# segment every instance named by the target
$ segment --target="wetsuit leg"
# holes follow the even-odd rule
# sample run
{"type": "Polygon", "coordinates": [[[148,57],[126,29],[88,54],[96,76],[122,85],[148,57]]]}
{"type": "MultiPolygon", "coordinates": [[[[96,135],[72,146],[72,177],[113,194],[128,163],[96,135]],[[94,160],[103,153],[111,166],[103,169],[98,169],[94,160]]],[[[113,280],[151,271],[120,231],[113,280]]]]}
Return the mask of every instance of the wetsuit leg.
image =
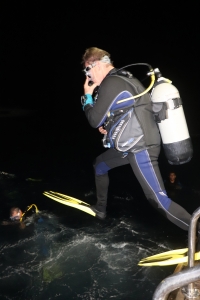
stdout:
{"type": "Polygon", "coordinates": [[[108,171],[116,167],[124,165],[129,164],[129,162],[122,152],[119,152],[113,149],[109,149],[96,158],[94,165],[95,177],[96,190],[97,202],[95,206],[98,211],[104,212],[106,211],[107,199],[108,188],[109,184],[109,180],[108,171]]]}
{"type": "Polygon", "coordinates": [[[156,147],[133,154],[129,154],[128,159],[137,178],[144,192],[146,197],[154,207],[164,214],[166,218],[184,230],[188,230],[190,222],[191,216],[188,212],[179,205],[171,200],[167,195],[165,189],[158,165],[158,161],[157,161],[160,150],[160,147],[156,147]]]}

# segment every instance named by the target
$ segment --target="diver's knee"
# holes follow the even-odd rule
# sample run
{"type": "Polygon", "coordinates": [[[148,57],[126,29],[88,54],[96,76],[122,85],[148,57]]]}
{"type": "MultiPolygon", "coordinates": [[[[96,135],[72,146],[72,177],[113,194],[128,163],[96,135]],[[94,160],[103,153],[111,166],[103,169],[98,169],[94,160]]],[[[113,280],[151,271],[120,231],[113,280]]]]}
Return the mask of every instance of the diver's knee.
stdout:
{"type": "Polygon", "coordinates": [[[96,165],[94,165],[94,169],[96,177],[97,176],[99,176],[107,174],[110,169],[105,162],[102,162],[96,165]]]}

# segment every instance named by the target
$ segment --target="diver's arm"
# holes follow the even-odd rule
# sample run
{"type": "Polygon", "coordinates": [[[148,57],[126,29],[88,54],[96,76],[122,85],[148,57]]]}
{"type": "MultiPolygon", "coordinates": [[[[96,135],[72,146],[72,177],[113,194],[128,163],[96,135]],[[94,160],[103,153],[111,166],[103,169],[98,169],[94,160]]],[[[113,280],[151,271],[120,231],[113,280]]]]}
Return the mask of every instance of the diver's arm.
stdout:
{"type": "Polygon", "coordinates": [[[9,221],[5,221],[7,220],[3,221],[0,223],[0,225],[4,225],[5,226],[10,225],[8,226],[13,225],[11,226],[16,225],[14,226],[18,225],[20,229],[24,229],[26,226],[24,222],[15,221],[17,222],[9,221]]]}
{"type": "Polygon", "coordinates": [[[124,89],[124,82],[121,78],[113,76],[107,76],[103,81],[100,86],[97,100],[95,104],[91,103],[85,105],[84,108],[85,113],[87,120],[88,118],[89,123],[93,128],[97,128],[101,126],[107,118],[107,114],[110,110],[114,101],[118,96],[124,89]]]}
{"type": "Polygon", "coordinates": [[[1,225],[12,225],[12,222],[10,221],[3,221],[2,220],[1,225]]]}

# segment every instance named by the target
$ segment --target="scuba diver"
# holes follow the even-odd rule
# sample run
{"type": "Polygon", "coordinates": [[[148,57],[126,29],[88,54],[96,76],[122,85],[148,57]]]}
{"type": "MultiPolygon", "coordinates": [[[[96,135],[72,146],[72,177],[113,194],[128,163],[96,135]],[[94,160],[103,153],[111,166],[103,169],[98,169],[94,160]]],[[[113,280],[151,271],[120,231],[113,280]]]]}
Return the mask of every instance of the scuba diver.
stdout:
{"type": "MultiPolygon", "coordinates": [[[[2,222],[1,225],[20,225],[21,230],[22,229],[29,225],[30,223],[26,221],[28,211],[29,212],[34,206],[34,210],[31,211],[31,213],[36,213],[36,215],[39,211],[36,205],[35,204],[31,204],[31,205],[27,207],[27,208],[23,213],[22,210],[18,207],[12,207],[10,210],[10,215],[9,219],[11,220],[7,221],[7,220],[2,222]]],[[[42,218],[37,219],[39,220],[42,219],[42,218]]]]}
{"type": "Polygon", "coordinates": [[[158,158],[160,151],[160,134],[153,115],[151,99],[149,93],[143,93],[145,89],[139,80],[134,78],[132,74],[124,69],[118,71],[114,66],[110,59],[110,55],[107,51],[94,47],[87,48],[82,58],[86,79],[84,85],[84,94],[81,98],[82,106],[86,117],[90,125],[94,128],[98,128],[99,132],[104,135],[103,140],[103,146],[108,149],[97,157],[94,163],[95,178],[97,202],[91,208],[99,219],[105,219],[106,215],[107,197],[109,182],[108,172],[112,169],[124,165],[129,164],[139,182],[148,201],[170,221],[182,229],[187,230],[190,223],[191,215],[182,207],[173,201],[167,196],[158,165],[158,158]],[[141,93],[141,97],[133,97],[141,93]]]}
{"type": "MultiPolygon", "coordinates": [[[[8,235],[15,236],[15,238],[24,238],[24,234],[26,236],[25,237],[34,235],[45,230],[49,227],[51,228],[52,227],[48,223],[48,218],[42,215],[35,204],[30,204],[32,205],[28,206],[24,212],[18,207],[11,207],[9,220],[6,220],[1,223],[1,225],[9,225],[7,226],[2,226],[1,229],[4,230],[6,229],[6,234],[8,235]]],[[[45,232],[44,235],[42,235],[38,234],[37,239],[37,246],[40,254],[44,257],[46,257],[50,255],[50,251],[49,246],[46,240],[45,239],[45,232]]]]}
{"type": "Polygon", "coordinates": [[[20,220],[22,217],[23,213],[21,209],[17,207],[12,207],[10,210],[10,214],[9,221],[6,221],[8,220],[2,222],[1,225],[14,225],[19,224],[21,225],[19,226],[23,228],[26,227],[20,224],[23,224],[20,220]]]}

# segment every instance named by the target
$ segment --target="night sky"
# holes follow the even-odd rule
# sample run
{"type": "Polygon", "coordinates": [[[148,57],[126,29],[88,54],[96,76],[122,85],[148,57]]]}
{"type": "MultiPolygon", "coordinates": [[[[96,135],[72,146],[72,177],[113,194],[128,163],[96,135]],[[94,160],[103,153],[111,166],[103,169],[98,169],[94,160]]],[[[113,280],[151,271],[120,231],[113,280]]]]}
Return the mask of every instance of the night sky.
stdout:
{"type": "MultiPolygon", "coordinates": [[[[81,73],[81,57],[87,47],[95,46],[104,49],[110,52],[116,68],[127,64],[139,62],[147,62],[155,68],[159,67],[164,76],[170,78],[179,90],[186,106],[188,102],[194,107],[198,101],[198,57],[199,23],[197,17],[197,5],[179,4],[172,5],[161,3],[157,6],[150,1],[147,6],[146,2],[125,4],[121,1],[113,1],[92,2],[74,1],[67,5],[42,1],[37,2],[17,1],[6,2],[1,7],[1,105],[20,105],[29,107],[46,106],[50,105],[55,106],[55,102],[62,106],[66,101],[73,102],[74,107],[79,108],[79,97],[82,92],[83,77],[81,73]],[[52,104],[48,103],[51,98],[52,104]]],[[[138,68],[130,70],[137,75],[138,68]]],[[[144,69],[144,74],[148,70],[144,69]]]]}
{"type": "MultiPolygon", "coordinates": [[[[108,1],[75,1],[62,4],[58,2],[34,1],[12,1],[1,4],[0,16],[1,24],[1,101],[0,108],[13,107],[20,109],[31,109],[46,112],[53,111],[56,116],[66,118],[65,128],[60,128],[64,132],[70,124],[70,133],[74,135],[73,126],[69,121],[70,116],[74,115],[73,120],[77,131],[77,123],[81,127],[79,131],[83,133],[83,126],[91,133],[80,104],[80,97],[83,91],[84,76],[82,72],[81,58],[86,48],[93,46],[107,50],[110,54],[116,68],[132,63],[145,62],[150,64],[154,68],[159,68],[163,76],[170,79],[178,89],[182,98],[186,117],[191,136],[199,133],[199,110],[200,106],[199,95],[199,63],[198,59],[199,53],[199,27],[197,1],[186,3],[176,4],[148,2],[108,1]]],[[[144,67],[134,67],[128,70],[142,81],[146,76],[148,69],[144,67]]],[[[144,84],[149,85],[148,79],[144,84]]]]}

